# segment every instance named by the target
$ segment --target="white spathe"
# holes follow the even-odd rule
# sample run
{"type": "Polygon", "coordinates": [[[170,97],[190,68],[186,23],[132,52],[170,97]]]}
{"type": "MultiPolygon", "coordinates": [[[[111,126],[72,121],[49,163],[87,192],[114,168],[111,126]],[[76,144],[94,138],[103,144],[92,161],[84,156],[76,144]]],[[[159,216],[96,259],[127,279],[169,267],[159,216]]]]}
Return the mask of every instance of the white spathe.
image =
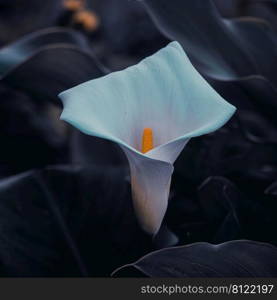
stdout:
{"type": "Polygon", "coordinates": [[[141,226],[149,233],[156,234],[160,227],[167,208],[171,177],[174,169],[173,164],[187,143],[190,138],[213,132],[225,124],[235,112],[236,108],[224,100],[203,78],[195,69],[180,45],[176,42],[172,42],[166,47],[137,64],[122,71],[112,73],[106,76],[79,85],[60,94],[64,107],[61,118],[70,123],[86,134],[110,140],[120,145],[129,160],[134,207],[141,226]],[[145,154],[141,153],[142,134],[145,127],[153,130],[155,148],[145,154]]]}

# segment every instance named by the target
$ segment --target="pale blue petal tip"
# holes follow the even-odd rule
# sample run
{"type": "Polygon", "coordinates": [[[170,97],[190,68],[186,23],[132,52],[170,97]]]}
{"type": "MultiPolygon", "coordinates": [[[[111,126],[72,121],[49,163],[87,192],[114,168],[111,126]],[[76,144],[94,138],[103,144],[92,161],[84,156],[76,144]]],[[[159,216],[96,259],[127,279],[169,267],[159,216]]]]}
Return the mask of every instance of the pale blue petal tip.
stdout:
{"type": "Polygon", "coordinates": [[[179,42],[175,41],[172,42],[168,44],[170,45],[167,46],[170,46],[176,49],[184,52],[184,51],[182,47],[179,42]]]}

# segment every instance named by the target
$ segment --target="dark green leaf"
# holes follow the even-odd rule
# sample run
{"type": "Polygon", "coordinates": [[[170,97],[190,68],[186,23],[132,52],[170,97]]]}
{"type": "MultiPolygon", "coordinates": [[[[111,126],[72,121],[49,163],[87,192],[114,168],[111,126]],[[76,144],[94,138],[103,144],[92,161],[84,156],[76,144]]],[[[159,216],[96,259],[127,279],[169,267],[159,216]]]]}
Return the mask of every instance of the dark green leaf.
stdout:
{"type": "Polygon", "coordinates": [[[125,179],[126,175],[125,171],[121,169],[107,169],[103,170],[66,167],[56,167],[47,169],[41,172],[37,171],[25,173],[0,181],[0,262],[1,276],[108,276],[114,268],[131,261],[148,252],[152,239],[142,232],[137,223],[133,211],[129,185],[125,179]]]}
{"type": "Polygon", "coordinates": [[[267,78],[276,84],[275,67],[272,63],[277,57],[277,41],[276,36],[271,29],[265,22],[255,21],[251,19],[229,20],[225,20],[221,17],[214,4],[211,0],[199,0],[191,1],[175,0],[171,1],[163,0],[143,0],[142,2],[162,32],[168,37],[180,42],[198,68],[204,75],[221,80],[230,80],[253,75],[261,75],[267,78]],[[260,46],[262,42],[263,47],[260,46]]]}
{"type": "Polygon", "coordinates": [[[103,75],[106,71],[94,57],[85,39],[80,34],[75,31],[57,28],[52,28],[33,33],[10,45],[0,50],[0,66],[1,74],[0,78],[11,85],[22,89],[35,96],[44,100],[50,100],[56,103],[60,104],[57,95],[61,92],[83,82],[103,75]]]}
{"type": "Polygon", "coordinates": [[[233,241],[227,243],[216,245],[205,243],[198,243],[186,246],[160,250],[147,255],[139,260],[135,263],[124,267],[115,272],[114,276],[118,277],[133,276],[140,277],[144,276],[151,277],[239,277],[277,277],[277,249],[269,244],[258,243],[253,241],[233,241]]]}

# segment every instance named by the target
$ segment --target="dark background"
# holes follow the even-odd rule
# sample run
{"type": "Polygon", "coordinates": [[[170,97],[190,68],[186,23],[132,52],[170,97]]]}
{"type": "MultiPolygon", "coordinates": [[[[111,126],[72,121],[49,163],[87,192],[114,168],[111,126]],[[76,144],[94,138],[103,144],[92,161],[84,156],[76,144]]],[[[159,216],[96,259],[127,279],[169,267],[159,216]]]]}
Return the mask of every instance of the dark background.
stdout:
{"type": "MultiPolygon", "coordinates": [[[[89,0],[72,4],[57,0],[38,1],[32,0],[0,0],[0,246],[0,276],[108,276],[117,268],[131,262],[152,251],[174,245],[188,245],[200,242],[210,243],[199,249],[199,261],[205,257],[211,245],[240,240],[264,242],[277,246],[277,127],[276,121],[277,103],[277,42],[277,1],[231,0],[198,1],[118,0],[89,0]],[[168,44],[172,40],[179,41],[197,69],[218,92],[239,109],[231,121],[215,133],[192,140],[176,162],[168,209],[162,229],[154,241],[139,228],[133,211],[130,190],[128,165],[120,149],[112,143],[84,135],[58,119],[63,108],[57,96],[59,92],[83,82],[132,65],[168,44]]],[[[249,256],[240,259],[251,266],[257,261],[256,254],[264,252],[239,244],[234,248],[221,251],[249,252],[249,256]]],[[[265,274],[257,267],[254,273],[246,272],[247,276],[276,274],[277,269],[265,274]]],[[[210,258],[211,269],[217,269],[224,262],[210,258]]],[[[239,276],[244,268],[234,271],[224,276],[239,276]]],[[[267,254],[257,259],[262,263],[267,254]]]]}

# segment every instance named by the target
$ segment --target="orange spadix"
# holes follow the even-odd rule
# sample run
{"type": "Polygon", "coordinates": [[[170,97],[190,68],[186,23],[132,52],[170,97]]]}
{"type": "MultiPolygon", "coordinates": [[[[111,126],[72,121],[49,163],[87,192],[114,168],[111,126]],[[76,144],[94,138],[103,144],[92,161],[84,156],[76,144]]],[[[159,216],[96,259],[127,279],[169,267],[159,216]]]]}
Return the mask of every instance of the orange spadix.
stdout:
{"type": "Polygon", "coordinates": [[[145,153],[153,149],[154,148],[153,137],[153,132],[151,128],[146,128],[143,130],[142,141],[142,153],[145,153]]]}

